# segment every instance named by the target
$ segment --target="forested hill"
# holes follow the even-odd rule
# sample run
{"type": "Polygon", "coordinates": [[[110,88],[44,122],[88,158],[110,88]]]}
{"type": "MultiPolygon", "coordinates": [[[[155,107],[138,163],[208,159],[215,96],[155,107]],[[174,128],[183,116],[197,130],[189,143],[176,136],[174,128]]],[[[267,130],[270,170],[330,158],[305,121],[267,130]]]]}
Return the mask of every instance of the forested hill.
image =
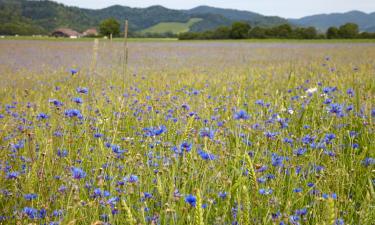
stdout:
{"type": "MultiPolygon", "coordinates": [[[[328,27],[327,25],[337,25],[346,19],[337,19],[335,14],[335,21],[331,16],[323,15],[315,17],[288,20],[280,17],[272,16],[266,16],[253,12],[229,9],[224,9],[206,6],[201,6],[188,10],[176,10],[170,9],[160,6],[153,6],[146,8],[133,8],[124,6],[116,5],[106,8],[97,10],[66,6],[53,1],[41,0],[0,0],[0,34],[17,34],[21,35],[40,34],[48,34],[56,28],[67,27],[81,32],[89,28],[98,27],[99,23],[104,19],[112,17],[118,20],[123,25],[125,19],[130,19],[130,32],[142,32],[150,30],[157,31],[161,33],[169,31],[169,26],[182,26],[182,30],[186,29],[193,32],[200,32],[214,29],[221,26],[228,26],[237,21],[243,21],[248,23],[252,26],[269,27],[275,26],[287,23],[304,26],[314,26],[319,29],[328,27]],[[158,30],[161,26],[164,30],[158,30]],[[321,20],[327,20],[325,23],[321,20]]],[[[367,16],[362,13],[358,13],[350,18],[355,22],[360,21],[360,30],[375,29],[375,19],[367,19],[374,17],[374,13],[367,16]],[[363,19],[358,19],[355,15],[359,16],[363,19]]],[[[343,13],[343,17],[348,16],[343,13]]],[[[176,30],[171,27],[171,31],[176,30]]]]}
{"type": "Polygon", "coordinates": [[[288,22],[280,18],[263,16],[259,14],[249,12],[214,8],[205,6],[199,7],[189,10],[176,10],[170,9],[160,6],[153,6],[146,8],[133,8],[124,6],[116,5],[106,8],[97,10],[85,9],[67,6],[51,1],[4,0],[0,0],[0,33],[5,34],[46,34],[59,27],[68,27],[80,31],[93,27],[97,27],[101,20],[112,17],[118,20],[122,23],[126,19],[130,19],[130,31],[141,31],[161,23],[168,22],[178,22],[185,23],[194,18],[201,18],[189,27],[189,31],[203,31],[215,28],[219,26],[229,25],[233,22],[238,20],[245,21],[253,25],[272,26],[288,22]]]}

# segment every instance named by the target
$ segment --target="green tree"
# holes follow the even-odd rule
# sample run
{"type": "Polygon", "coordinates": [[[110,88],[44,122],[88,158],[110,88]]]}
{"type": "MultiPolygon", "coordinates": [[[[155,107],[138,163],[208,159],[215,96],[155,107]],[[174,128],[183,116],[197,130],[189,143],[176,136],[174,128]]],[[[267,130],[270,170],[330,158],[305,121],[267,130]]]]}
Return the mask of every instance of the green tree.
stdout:
{"type": "Polygon", "coordinates": [[[244,22],[235,22],[234,24],[233,22],[230,33],[230,38],[237,39],[243,39],[248,37],[249,29],[250,31],[251,27],[248,23],[244,22]]]}
{"type": "Polygon", "coordinates": [[[341,37],[339,36],[339,32],[338,28],[334,27],[331,27],[327,29],[326,36],[329,39],[335,39],[341,37]]]}
{"type": "Polygon", "coordinates": [[[347,23],[339,27],[338,33],[341,38],[356,38],[358,36],[359,32],[359,28],[357,24],[353,23],[347,23]]]}
{"type": "Polygon", "coordinates": [[[302,28],[297,28],[292,32],[294,33],[293,38],[302,39],[313,39],[317,38],[318,33],[315,27],[310,27],[304,28],[306,27],[300,27],[302,28]]]}
{"type": "Polygon", "coordinates": [[[113,36],[119,35],[120,31],[120,24],[116,19],[110,18],[105,20],[104,20],[101,22],[99,27],[100,33],[101,34],[105,36],[110,36],[112,33],[112,37],[113,36]]]}
{"type": "Polygon", "coordinates": [[[256,38],[260,39],[267,38],[266,32],[266,28],[258,27],[257,27],[253,28],[253,29],[249,31],[249,37],[252,38],[256,38]]]}
{"type": "Polygon", "coordinates": [[[230,37],[231,28],[230,27],[222,26],[220,27],[219,27],[215,30],[214,31],[212,35],[212,38],[215,39],[229,39],[230,37]]]}
{"type": "Polygon", "coordinates": [[[270,36],[278,38],[290,38],[292,35],[293,30],[291,26],[288,24],[284,24],[271,28],[269,32],[270,36]]]}

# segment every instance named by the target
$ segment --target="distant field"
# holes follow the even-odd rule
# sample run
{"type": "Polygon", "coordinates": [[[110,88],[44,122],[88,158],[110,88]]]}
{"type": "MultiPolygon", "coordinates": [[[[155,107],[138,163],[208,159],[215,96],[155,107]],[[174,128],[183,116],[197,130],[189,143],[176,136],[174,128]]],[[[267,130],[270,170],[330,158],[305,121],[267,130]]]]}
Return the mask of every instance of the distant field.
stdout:
{"type": "Polygon", "coordinates": [[[197,18],[193,18],[188,21],[189,22],[184,23],[174,22],[170,22],[160,23],[156,25],[149,28],[143,30],[142,33],[162,33],[171,32],[175,34],[186,32],[188,32],[191,26],[196,23],[202,20],[203,19],[197,18]]]}
{"type": "MultiPolygon", "coordinates": [[[[244,39],[240,40],[184,40],[179,42],[227,42],[244,43],[242,42],[249,43],[375,43],[375,39],[315,39],[311,40],[291,39],[244,39]]],[[[85,38],[73,39],[65,38],[43,37],[21,36],[17,37],[11,36],[7,36],[0,39],[0,40],[34,40],[57,41],[68,41],[77,42],[88,41],[92,41],[96,38],[85,38]]],[[[171,42],[180,41],[176,38],[129,38],[128,41],[131,42],[171,42]]],[[[114,38],[113,40],[117,42],[119,41],[123,41],[123,38],[114,38]]],[[[109,41],[108,39],[98,38],[102,41],[109,41]]]]}

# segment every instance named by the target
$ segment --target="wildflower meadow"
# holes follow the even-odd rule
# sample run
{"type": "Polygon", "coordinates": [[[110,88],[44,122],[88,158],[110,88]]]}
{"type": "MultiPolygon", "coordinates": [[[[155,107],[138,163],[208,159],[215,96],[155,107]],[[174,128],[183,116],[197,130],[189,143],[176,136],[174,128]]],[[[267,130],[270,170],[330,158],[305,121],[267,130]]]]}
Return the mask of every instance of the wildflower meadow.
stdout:
{"type": "Polygon", "coordinates": [[[198,225],[209,224],[342,225],[346,224],[375,225],[375,146],[374,142],[375,48],[373,43],[328,43],[210,42],[129,42],[128,64],[124,57],[124,43],[106,40],[95,41],[55,41],[1,40],[0,48],[0,224],[93,224],[193,224],[198,225]]]}

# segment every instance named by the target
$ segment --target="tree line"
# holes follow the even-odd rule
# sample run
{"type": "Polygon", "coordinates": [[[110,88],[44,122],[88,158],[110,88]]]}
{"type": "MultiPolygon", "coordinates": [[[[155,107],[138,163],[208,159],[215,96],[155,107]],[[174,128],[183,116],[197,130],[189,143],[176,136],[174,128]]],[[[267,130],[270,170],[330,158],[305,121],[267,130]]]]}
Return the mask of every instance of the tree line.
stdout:
{"type": "Polygon", "coordinates": [[[181,40],[215,39],[267,39],[271,38],[280,39],[350,39],[359,38],[364,39],[375,38],[375,33],[363,32],[359,32],[359,28],[357,24],[353,23],[348,23],[338,27],[330,27],[326,33],[319,33],[315,27],[293,27],[288,24],[284,24],[272,27],[256,27],[252,28],[247,22],[236,22],[229,26],[222,26],[210,31],[200,32],[188,32],[179,34],[178,37],[181,40]]]}

